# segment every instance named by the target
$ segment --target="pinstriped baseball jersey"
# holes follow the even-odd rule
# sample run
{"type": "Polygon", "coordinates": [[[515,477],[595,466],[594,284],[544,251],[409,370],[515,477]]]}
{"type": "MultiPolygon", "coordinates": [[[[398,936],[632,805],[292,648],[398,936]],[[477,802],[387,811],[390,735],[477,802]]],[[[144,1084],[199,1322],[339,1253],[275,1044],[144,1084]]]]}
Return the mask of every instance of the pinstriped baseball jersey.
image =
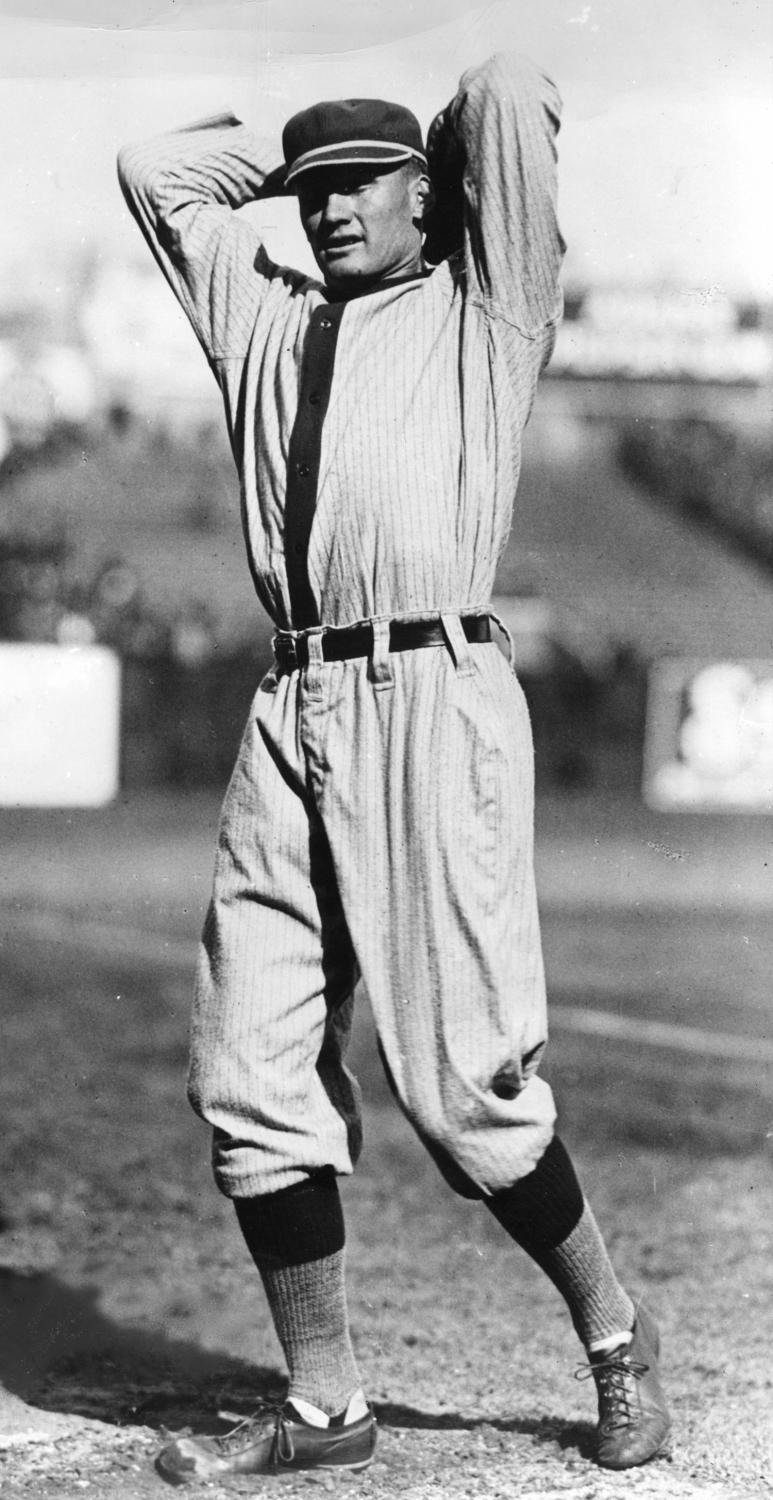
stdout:
{"type": "Polygon", "coordinates": [[[253,227],[234,211],[259,194],[277,154],[230,117],[217,118],[120,153],[119,170],[125,194],[163,270],[188,314],[221,387],[241,486],[243,518],[250,564],[261,601],[279,627],[312,623],[294,618],[285,552],[288,485],[300,492],[305,524],[300,542],[302,561],[316,618],[331,626],[380,615],[487,604],[497,563],[508,533],[521,458],[521,439],[540,370],[549,354],[560,305],[557,278],[563,246],[556,221],[554,141],[560,101],[552,84],[530,63],[500,54],[464,75],[450,114],[465,160],[466,230],[463,251],[425,276],[336,304],[320,283],[271,262],[253,227]],[[325,396],[309,382],[299,382],[299,371],[316,361],[325,396]],[[292,439],[299,422],[314,456],[295,452],[292,439]]]}

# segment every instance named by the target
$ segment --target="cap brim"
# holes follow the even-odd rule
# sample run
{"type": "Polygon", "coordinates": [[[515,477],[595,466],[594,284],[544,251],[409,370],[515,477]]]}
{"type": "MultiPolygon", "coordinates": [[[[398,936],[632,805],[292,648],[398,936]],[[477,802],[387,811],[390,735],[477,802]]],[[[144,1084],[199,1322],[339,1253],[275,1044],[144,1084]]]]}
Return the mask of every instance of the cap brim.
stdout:
{"type": "Polygon", "coordinates": [[[312,171],[348,165],[389,166],[415,159],[427,170],[426,157],[413,148],[395,143],[367,141],[356,141],[318,147],[302,155],[290,164],[285,173],[285,186],[289,185],[303,175],[312,171]]]}

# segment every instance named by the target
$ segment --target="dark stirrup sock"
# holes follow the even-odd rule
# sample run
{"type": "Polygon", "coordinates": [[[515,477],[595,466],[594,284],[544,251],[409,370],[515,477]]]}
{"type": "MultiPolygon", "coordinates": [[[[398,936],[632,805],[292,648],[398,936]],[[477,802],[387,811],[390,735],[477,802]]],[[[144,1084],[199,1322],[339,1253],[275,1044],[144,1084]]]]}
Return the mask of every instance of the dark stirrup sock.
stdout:
{"type": "Polygon", "coordinates": [[[349,1335],[344,1276],[344,1219],[335,1173],[325,1170],[290,1188],[253,1198],[233,1200],[244,1239],[261,1276],[277,1334],[290,1372],[289,1395],[309,1402],[331,1416],[340,1413],[361,1384],[349,1335]]]}
{"type": "Polygon", "coordinates": [[[560,1139],[555,1136],[535,1169],[523,1179],[485,1199],[486,1206],[510,1235],[546,1273],[566,1301],[578,1336],[586,1347],[634,1327],[635,1306],[617,1280],[596,1221],[583,1194],[570,1158],[560,1139]]]}

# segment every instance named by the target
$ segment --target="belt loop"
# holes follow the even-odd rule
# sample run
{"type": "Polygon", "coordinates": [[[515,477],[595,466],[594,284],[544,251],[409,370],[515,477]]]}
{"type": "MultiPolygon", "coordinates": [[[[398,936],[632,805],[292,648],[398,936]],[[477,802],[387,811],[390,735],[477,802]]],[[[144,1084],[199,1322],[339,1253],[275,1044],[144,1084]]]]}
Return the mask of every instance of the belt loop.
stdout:
{"type": "Polygon", "coordinates": [[[507,646],[507,656],[508,664],[514,673],[516,669],[515,656],[515,646],[512,634],[501,617],[492,611],[489,611],[489,617],[498,627],[504,636],[507,646]]]}
{"type": "Polygon", "coordinates": [[[323,627],[312,627],[304,633],[306,638],[308,653],[308,662],[305,672],[305,685],[307,692],[313,697],[322,697],[322,681],[324,662],[322,642],[323,627]]]}
{"type": "Polygon", "coordinates": [[[461,675],[472,675],[475,671],[475,665],[469,649],[469,644],[464,633],[459,614],[443,614],[439,617],[448,648],[457,671],[461,675]]]}
{"type": "Polygon", "coordinates": [[[388,619],[373,619],[371,623],[373,639],[372,651],[369,663],[369,677],[376,691],[383,691],[395,687],[389,648],[390,640],[390,623],[388,619]]]}
{"type": "Polygon", "coordinates": [[[297,664],[296,638],[293,632],[279,630],[272,636],[272,646],[274,657],[274,666],[277,676],[292,671],[297,664]]]}

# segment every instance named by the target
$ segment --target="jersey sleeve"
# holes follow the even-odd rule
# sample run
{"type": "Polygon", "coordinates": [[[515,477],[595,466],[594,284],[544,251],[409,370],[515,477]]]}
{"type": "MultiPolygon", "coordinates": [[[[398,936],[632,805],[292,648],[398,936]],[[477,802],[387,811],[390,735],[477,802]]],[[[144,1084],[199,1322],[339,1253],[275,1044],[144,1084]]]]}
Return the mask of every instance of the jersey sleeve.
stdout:
{"type": "Polygon", "coordinates": [[[209,360],[242,356],[246,351],[259,307],[278,269],[265,252],[256,229],[236,210],[266,194],[277,159],[276,150],[258,140],[231,114],[206,119],[172,133],[121,149],[118,158],[118,179],[128,205],[163,272],[187,314],[209,360]]]}
{"type": "Polygon", "coordinates": [[[446,137],[445,147],[461,176],[464,202],[464,255],[468,296],[481,299],[488,311],[513,323],[522,333],[534,337],[560,318],[561,300],[558,277],[565,246],[557,223],[556,144],[562,101],[551,79],[527,59],[503,52],[463,74],[457,94],[443,115],[441,135],[446,137]]]}

